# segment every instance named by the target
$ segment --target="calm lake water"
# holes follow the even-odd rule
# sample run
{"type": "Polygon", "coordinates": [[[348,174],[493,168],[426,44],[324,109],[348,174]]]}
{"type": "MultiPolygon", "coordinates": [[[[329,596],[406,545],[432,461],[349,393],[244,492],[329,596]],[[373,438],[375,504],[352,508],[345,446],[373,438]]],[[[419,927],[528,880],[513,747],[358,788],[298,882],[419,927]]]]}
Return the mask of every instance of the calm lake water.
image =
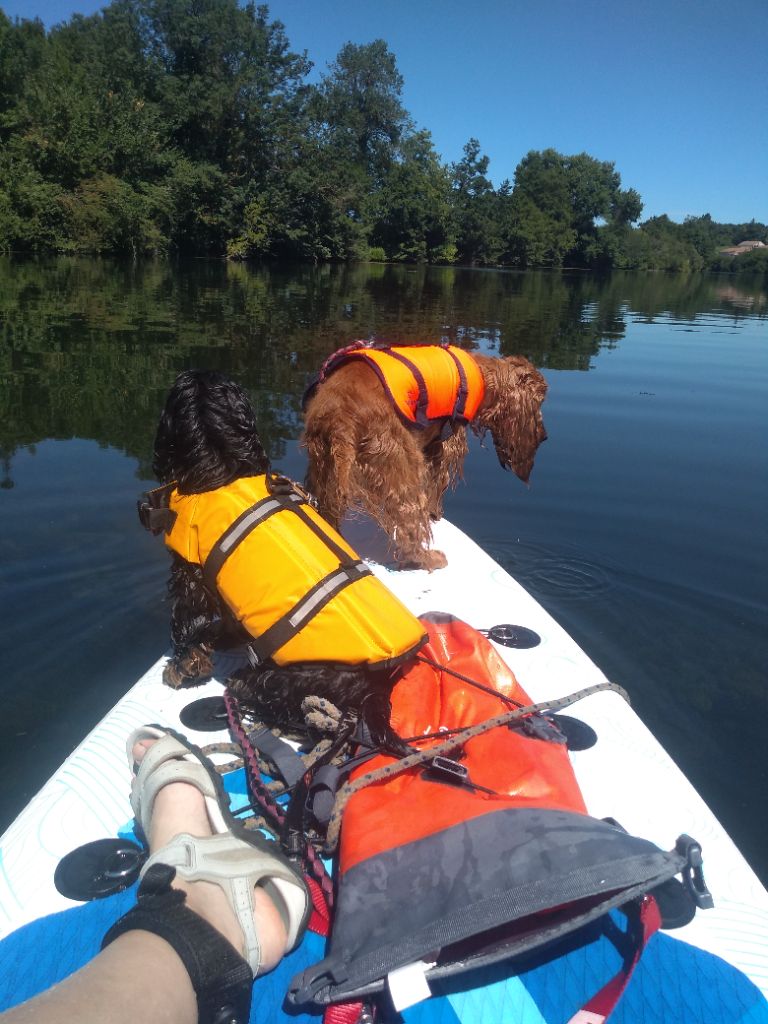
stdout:
{"type": "Polygon", "coordinates": [[[0,262],[0,586],[4,642],[0,688],[4,721],[0,783],[1,831],[89,729],[167,646],[167,610],[163,606],[166,560],[163,547],[138,526],[134,500],[148,478],[156,419],[174,374],[185,367],[220,368],[243,382],[254,399],[265,444],[279,469],[301,479],[300,399],[307,377],[332,350],[360,336],[400,341],[445,339],[484,352],[527,354],[550,382],[544,412],[550,440],[540,449],[529,489],[500,469],[493,453],[474,444],[466,468],[466,484],[447,499],[446,514],[488,550],[536,596],[612,679],[630,691],[634,706],[702,793],[764,881],[768,881],[765,732],[768,715],[768,296],[762,284],[715,276],[541,274],[370,266],[264,270],[212,262],[128,266],[60,258],[50,262],[0,262]]]}

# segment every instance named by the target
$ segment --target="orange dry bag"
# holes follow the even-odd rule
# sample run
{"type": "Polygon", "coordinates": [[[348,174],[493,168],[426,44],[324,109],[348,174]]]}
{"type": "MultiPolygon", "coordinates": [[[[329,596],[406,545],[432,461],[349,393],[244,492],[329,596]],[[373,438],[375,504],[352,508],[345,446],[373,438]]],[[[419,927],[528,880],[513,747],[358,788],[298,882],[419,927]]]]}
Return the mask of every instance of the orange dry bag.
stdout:
{"type": "MultiPolygon", "coordinates": [[[[353,793],[343,812],[338,871],[338,895],[327,958],[295,978],[288,997],[294,1005],[327,1004],[381,991],[390,972],[423,959],[427,982],[524,953],[550,943],[605,914],[610,908],[641,902],[645,894],[687,868],[687,854],[680,848],[667,853],[648,841],[630,836],[614,823],[589,817],[560,734],[547,718],[537,729],[522,718],[464,741],[451,756],[381,779],[353,793]],[[551,728],[556,741],[539,738],[551,728]]],[[[532,703],[486,637],[452,617],[433,613],[422,618],[430,637],[420,655],[491,688],[483,691],[448,672],[421,662],[405,673],[392,692],[392,727],[419,749],[444,742],[452,731],[486,721],[505,711],[499,695],[522,706],[532,703]]],[[[353,771],[351,782],[396,761],[381,754],[353,771]]]]}

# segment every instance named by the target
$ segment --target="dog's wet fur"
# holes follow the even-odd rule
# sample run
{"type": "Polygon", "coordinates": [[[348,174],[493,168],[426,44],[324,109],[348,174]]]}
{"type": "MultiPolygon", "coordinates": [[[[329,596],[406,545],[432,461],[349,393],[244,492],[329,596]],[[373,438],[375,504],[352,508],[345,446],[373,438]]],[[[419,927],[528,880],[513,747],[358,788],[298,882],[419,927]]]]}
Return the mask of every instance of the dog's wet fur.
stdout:
{"type": "MultiPolygon", "coordinates": [[[[240,478],[267,473],[271,467],[258,434],[253,408],[243,388],[219,372],[190,370],[180,373],[169,392],[156,433],[152,471],[162,485],[174,482],[180,494],[188,495],[214,490],[240,478]]],[[[399,752],[406,748],[389,726],[391,688],[401,672],[318,662],[280,665],[267,662],[259,666],[242,668],[226,683],[247,711],[267,725],[289,731],[304,731],[302,703],[307,695],[316,695],[333,703],[341,712],[352,711],[363,719],[374,742],[399,752]]],[[[172,657],[165,668],[164,681],[174,687],[204,682],[213,672],[213,651],[247,641],[247,635],[204,584],[202,568],[173,553],[168,589],[171,606],[172,657]]]]}
{"type": "MultiPolygon", "coordinates": [[[[431,522],[442,518],[444,492],[459,481],[468,447],[466,426],[458,424],[446,438],[442,421],[420,428],[403,423],[374,370],[361,360],[350,360],[331,372],[318,384],[306,403],[303,442],[308,452],[307,486],[317,498],[319,510],[337,530],[347,511],[359,510],[370,516],[389,537],[393,555],[400,567],[432,570],[446,566],[445,554],[431,547],[431,522]]],[[[538,446],[547,438],[540,409],[548,387],[541,373],[522,355],[499,358],[473,354],[485,381],[485,395],[469,429],[482,438],[489,432],[501,466],[514,472],[525,483],[529,479],[538,446]]]]}

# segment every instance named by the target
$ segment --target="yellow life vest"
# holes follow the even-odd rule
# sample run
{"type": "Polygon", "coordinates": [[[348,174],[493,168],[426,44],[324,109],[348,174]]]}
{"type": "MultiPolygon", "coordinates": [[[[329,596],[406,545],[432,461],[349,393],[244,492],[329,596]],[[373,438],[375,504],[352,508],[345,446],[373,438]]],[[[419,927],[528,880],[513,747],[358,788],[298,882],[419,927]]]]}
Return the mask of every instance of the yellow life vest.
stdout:
{"type": "Polygon", "coordinates": [[[188,562],[201,565],[208,590],[216,593],[250,635],[252,659],[258,664],[270,658],[279,665],[308,661],[387,667],[407,658],[426,641],[424,627],[366,566],[356,553],[285,478],[257,474],[205,493],[182,495],[172,489],[167,503],[175,518],[164,543],[188,562]]]}
{"type": "Polygon", "coordinates": [[[458,347],[447,345],[416,345],[379,348],[357,343],[332,355],[324,364],[320,379],[324,379],[343,363],[353,359],[363,359],[373,368],[399,414],[408,423],[421,428],[440,420],[464,425],[473,419],[483,399],[485,390],[484,379],[478,365],[471,355],[458,347]]]}

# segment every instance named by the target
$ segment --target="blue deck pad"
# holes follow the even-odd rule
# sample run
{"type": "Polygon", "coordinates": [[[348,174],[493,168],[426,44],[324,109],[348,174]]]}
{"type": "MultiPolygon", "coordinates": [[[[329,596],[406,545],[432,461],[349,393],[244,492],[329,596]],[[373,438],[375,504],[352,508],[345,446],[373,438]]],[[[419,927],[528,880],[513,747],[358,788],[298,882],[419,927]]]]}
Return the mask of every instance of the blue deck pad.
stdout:
{"type": "MultiPolygon", "coordinates": [[[[391,1018],[404,1024],[566,1024],[577,1010],[619,971],[620,958],[616,948],[596,926],[589,941],[579,946],[573,940],[569,951],[514,976],[508,964],[499,964],[435,987],[434,997],[391,1018]]],[[[745,975],[726,962],[667,934],[656,934],[650,941],[626,991],[610,1020],[611,1024],[768,1024],[768,1001],[745,975]]],[[[116,920],[136,904],[136,884],[124,892],[39,919],[19,929],[0,942],[0,1012],[52,986],[88,962],[98,953],[103,935],[116,920]]],[[[294,975],[324,958],[325,939],[308,932],[300,947],[254,985],[250,1024],[319,1024],[320,1015],[283,1012],[283,998],[294,975]]],[[[234,812],[245,806],[249,799],[243,770],[222,776],[234,812]]],[[[132,820],[118,831],[122,838],[135,839],[132,820]]],[[[624,929],[624,916],[614,912],[614,923],[624,929]]]]}
{"type": "MultiPolygon", "coordinates": [[[[612,943],[601,939],[575,949],[540,966],[513,977],[501,977],[508,969],[501,965],[473,975],[472,988],[443,995],[408,1009],[403,1015],[406,1024],[563,1024],[620,969],[620,959],[612,943]]],[[[742,972],[719,958],[661,932],[651,939],[624,995],[610,1018],[610,1024],[768,1024],[768,1002],[759,990],[742,972]]]]}
{"type": "MultiPolygon", "coordinates": [[[[0,1011],[7,1009],[49,988],[86,964],[98,953],[103,936],[113,923],[135,905],[137,885],[121,893],[40,919],[19,929],[0,942],[0,1011]]],[[[275,971],[258,980],[254,986],[251,1017],[252,1024],[311,1024],[318,1024],[319,1016],[303,1014],[284,1014],[280,1008],[289,983],[294,974],[322,958],[326,940],[309,932],[300,947],[284,959],[275,971]]],[[[141,1018],[140,1006],[137,1010],[137,1019],[141,1018]]],[[[137,993],[140,989],[140,982],[137,978],[137,993]]]]}
{"type": "MultiPolygon", "coordinates": [[[[472,976],[473,988],[453,991],[412,1007],[403,1014],[404,1024],[566,1024],[575,1011],[615,973],[619,963],[615,949],[607,941],[599,940],[517,976],[503,977],[508,969],[503,964],[472,976]]],[[[768,1002],[741,972],[718,958],[667,935],[655,935],[650,942],[626,992],[610,1021],[616,1024],[768,1024],[768,1002]]],[[[103,936],[112,923],[135,904],[136,886],[122,893],[32,922],[0,942],[0,1010],[9,1008],[58,982],[96,956],[103,936]]],[[[325,942],[322,938],[309,932],[298,950],[286,957],[275,971],[254,983],[251,1024],[318,1024],[318,1015],[283,1013],[282,1002],[290,980],[299,971],[323,958],[325,942]]]]}

